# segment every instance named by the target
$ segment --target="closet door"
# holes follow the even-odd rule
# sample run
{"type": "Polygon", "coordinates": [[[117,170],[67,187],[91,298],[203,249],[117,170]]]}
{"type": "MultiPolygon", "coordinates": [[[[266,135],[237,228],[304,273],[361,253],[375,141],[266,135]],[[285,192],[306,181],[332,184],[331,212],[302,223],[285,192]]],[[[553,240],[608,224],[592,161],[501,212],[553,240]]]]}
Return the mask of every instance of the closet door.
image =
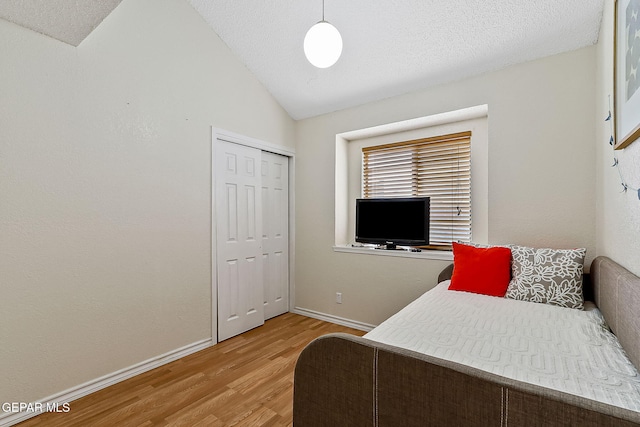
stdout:
{"type": "Polygon", "coordinates": [[[288,232],[289,222],[288,179],[288,157],[266,152],[262,152],[261,172],[262,180],[262,205],[263,209],[262,234],[263,279],[265,320],[287,312],[289,308],[289,243],[288,232]]]}
{"type": "Polygon", "coordinates": [[[215,162],[216,189],[215,193],[217,270],[218,308],[218,340],[221,341],[263,324],[264,320],[263,276],[262,225],[263,221],[261,189],[261,150],[222,141],[216,143],[215,162]]]}

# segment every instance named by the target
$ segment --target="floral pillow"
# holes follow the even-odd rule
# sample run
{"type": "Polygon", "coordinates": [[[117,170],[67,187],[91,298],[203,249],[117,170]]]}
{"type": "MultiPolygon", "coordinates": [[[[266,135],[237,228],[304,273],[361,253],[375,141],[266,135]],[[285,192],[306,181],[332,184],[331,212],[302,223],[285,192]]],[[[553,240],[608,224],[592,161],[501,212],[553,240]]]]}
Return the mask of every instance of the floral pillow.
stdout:
{"type": "Polygon", "coordinates": [[[512,252],[512,278],[505,295],[506,298],[549,304],[570,308],[583,309],[584,301],[582,288],[583,280],[584,259],[586,254],[586,249],[559,250],[555,249],[537,249],[513,245],[509,245],[512,252]]]}

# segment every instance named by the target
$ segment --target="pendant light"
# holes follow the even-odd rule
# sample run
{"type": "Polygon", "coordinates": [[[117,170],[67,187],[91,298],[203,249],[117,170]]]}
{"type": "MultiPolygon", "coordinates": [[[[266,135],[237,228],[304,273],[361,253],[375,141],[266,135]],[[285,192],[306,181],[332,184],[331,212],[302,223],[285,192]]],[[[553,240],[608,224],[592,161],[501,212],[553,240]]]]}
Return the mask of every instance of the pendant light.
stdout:
{"type": "Polygon", "coordinates": [[[332,25],[324,19],[324,0],[322,1],[322,20],[311,27],[306,34],[304,41],[304,49],[305,55],[310,63],[316,67],[321,68],[327,68],[336,63],[340,56],[342,51],[342,39],[338,30],[332,25]]]}

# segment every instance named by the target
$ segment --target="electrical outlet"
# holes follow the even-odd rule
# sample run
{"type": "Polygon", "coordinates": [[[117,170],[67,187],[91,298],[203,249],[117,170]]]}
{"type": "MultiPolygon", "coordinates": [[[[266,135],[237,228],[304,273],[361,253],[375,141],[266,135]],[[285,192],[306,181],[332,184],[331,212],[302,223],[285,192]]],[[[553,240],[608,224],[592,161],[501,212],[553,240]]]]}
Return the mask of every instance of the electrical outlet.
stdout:
{"type": "Polygon", "coordinates": [[[342,293],[340,292],[336,292],[336,303],[341,304],[342,304],[342,293]]]}

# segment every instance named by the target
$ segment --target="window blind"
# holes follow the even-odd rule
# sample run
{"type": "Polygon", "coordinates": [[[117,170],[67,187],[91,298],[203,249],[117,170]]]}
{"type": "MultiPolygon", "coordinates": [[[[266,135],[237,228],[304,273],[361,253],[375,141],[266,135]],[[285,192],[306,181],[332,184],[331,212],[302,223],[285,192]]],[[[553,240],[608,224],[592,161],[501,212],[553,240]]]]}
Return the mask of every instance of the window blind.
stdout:
{"type": "Polygon", "coordinates": [[[471,241],[471,131],[363,148],[363,181],[363,198],[403,197],[430,197],[430,247],[435,248],[449,249],[453,241],[471,241]]]}

